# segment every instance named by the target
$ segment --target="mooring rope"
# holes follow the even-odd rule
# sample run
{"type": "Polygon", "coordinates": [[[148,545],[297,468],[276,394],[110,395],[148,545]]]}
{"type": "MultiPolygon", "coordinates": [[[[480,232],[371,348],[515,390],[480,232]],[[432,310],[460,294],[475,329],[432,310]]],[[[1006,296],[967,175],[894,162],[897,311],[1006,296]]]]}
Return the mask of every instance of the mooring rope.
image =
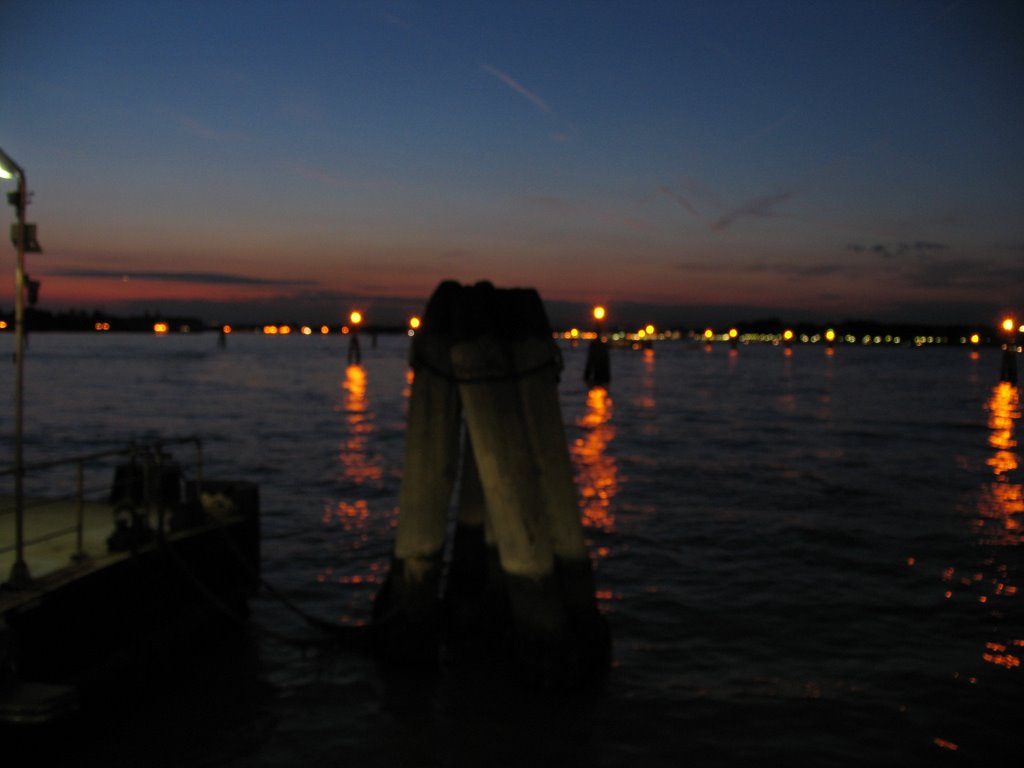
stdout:
{"type": "Polygon", "coordinates": [[[552,355],[534,366],[523,370],[512,370],[506,373],[492,373],[475,376],[459,376],[434,364],[424,355],[414,355],[411,361],[411,365],[414,370],[422,368],[441,378],[456,384],[467,383],[476,383],[519,380],[543,371],[550,367],[554,367],[558,375],[564,370],[564,361],[560,350],[556,345],[552,345],[552,355]]]}

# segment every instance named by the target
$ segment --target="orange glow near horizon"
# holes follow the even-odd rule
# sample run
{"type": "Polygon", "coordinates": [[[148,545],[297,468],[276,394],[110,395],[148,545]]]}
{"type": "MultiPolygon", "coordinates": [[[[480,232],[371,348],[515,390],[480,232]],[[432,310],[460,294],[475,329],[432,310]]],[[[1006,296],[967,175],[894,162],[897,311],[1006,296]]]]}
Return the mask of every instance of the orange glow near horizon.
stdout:
{"type": "Polygon", "coordinates": [[[349,321],[353,326],[357,326],[363,321],[363,316],[361,312],[357,310],[350,312],[349,321]]]}
{"type": "Polygon", "coordinates": [[[593,316],[595,320],[599,321],[603,320],[606,316],[606,311],[605,307],[599,305],[594,307],[593,312],[593,316]]]}
{"type": "Polygon", "coordinates": [[[1012,317],[1008,317],[1003,320],[1002,325],[1003,330],[1007,332],[1013,332],[1015,326],[1015,322],[1012,317]]]}
{"type": "Polygon", "coordinates": [[[153,325],[153,330],[155,334],[162,335],[169,333],[169,327],[167,323],[163,322],[158,322],[153,325]]]}

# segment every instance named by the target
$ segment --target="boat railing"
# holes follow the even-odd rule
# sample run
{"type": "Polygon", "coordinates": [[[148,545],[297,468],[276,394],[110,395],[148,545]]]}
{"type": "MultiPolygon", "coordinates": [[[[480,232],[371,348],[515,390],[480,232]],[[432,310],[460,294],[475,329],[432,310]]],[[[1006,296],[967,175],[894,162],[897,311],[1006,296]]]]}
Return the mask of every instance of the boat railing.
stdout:
{"type": "MultiPolygon", "coordinates": [[[[185,473],[198,489],[202,487],[203,471],[203,450],[201,437],[188,436],[145,442],[132,442],[126,447],[99,451],[45,461],[25,463],[23,470],[23,494],[20,500],[6,490],[0,491],[0,560],[14,551],[22,558],[25,548],[67,537],[75,537],[70,561],[79,562],[89,559],[85,543],[87,506],[98,504],[113,512],[119,495],[133,495],[147,517],[155,510],[157,516],[156,529],[158,534],[163,532],[165,508],[160,502],[161,468],[172,464],[185,470],[184,463],[174,458],[165,450],[171,446],[192,444],[195,448],[190,471],[185,473]],[[19,514],[23,517],[22,525],[16,524],[19,514]],[[124,473],[127,468],[135,469],[135,473],[124,473]]],[[[0,467],[0,484],[6,485],[6,478],[15,478],[15,467],[0,467]]],[[[66,545],[50,549],[68,549],[66,545]]],[[[111,530],[115,520],[110,519],[111,530]]]]}

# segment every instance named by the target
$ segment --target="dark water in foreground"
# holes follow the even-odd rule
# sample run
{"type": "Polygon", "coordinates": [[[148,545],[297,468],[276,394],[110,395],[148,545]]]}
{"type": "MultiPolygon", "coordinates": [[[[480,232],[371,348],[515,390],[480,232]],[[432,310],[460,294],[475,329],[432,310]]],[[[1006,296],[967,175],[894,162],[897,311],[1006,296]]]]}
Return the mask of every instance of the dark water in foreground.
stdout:
{"type": "MultiPolygon", "coordinates": [[[[387,680],[371,659],[341,649],[291,644],[281,637],[316,639],[316,633],[267,595],[256,598],[246,651],[216,652],[162,696],[127,706],[105,732],[82,738],[73,751],[81,764],[178,766],[405,765],[437,766],[766,764],[811,765],[1018,765],[1024,741],[1019,723],[1024,695],[1024,556],[1020,545],[1024,514],[1017,392],[997,385],[998,352],[934,349],[797,347],[789,357],[776,346],[705,350],[664,342],[652,355],[616,350],[610,389],[587,391],[582,381],[584,350],[566,349],[561,395],[602,605],[613,631],[615,663],[603,690],[583,700],[525,692],[506,677],[452,665],[435,682],[387,680]]],[[[396,523],[407,391],[406,338],[382,338],[376,350],[364,339],[363,366],[347,368],[342,338],[232,336],[224,352],[210,335],[171,337],[37,335],[32,339],[27,376],[28,461],[159,435],[204,436],[209,476],[254,480],[262,487],[265,577],[311,613],[346,624],[365,623],[386,569],[396,523]]],[[[11,454],[11,409],[0,415],[3,454],[11,454]]],[[[0,369],[0,390],[12,391],[10,365],[0,369]]]]}

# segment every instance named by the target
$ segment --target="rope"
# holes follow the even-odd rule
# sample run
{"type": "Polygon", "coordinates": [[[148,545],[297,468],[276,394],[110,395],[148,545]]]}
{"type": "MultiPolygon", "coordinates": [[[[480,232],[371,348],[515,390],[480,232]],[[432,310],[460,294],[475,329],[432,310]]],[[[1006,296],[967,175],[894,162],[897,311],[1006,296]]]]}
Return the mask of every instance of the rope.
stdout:
{"type": "MultiPolygon", "coordinates": [[[[269,595],[307,622],[310,626],[331,637],[336,641],[343,641],[346,646],[361,650],[370,648],[369,630],[363,627],[342,626],[312,615],[304,610],[293,601],[271,585],[259,574],[254,574],[235,544],[228,535],[225,528],[220,526],[219,530],[239,566],[249,578],[253,577],[269,595]]],[[[158,536],[157,542],[160,549],[208,603],[212,607],[237,626],[246,626],[251,623],[248,617],[240,613],[227,604],[201,580],[181,557],[171,542],[162,536],[158,536]]],[[[298,638],[261,625],[259,629],[268,636],[286,644],[304,648],[324,644],[307,638],[298,638]]],[[[139,559],[140,551],[136,546],[131,549],[132,558],[139,559]]]]}
{"type": "Polygon", "coordinates": [[[553,366],[559,374],[564,370],[564,363],[560,349],[552,344],[553,356],[528,369],[503,373],[484,374],[476,376],[460,376],[436,366],[423,356],[414,356],[411,362],[413,369],[422,368],[445,380],[457,384],[518,380],[533,375],[553,366]]]}
{"type": "MultiPolygon", "coordinates": [[[[277,601],[312,627],[341,641],[350,647],[362,650],[368,650],[370,646],[369,628],[360,626],[342,625],[311,614],[267,581],[259,571],[253,569],[233,539],[229,536],[225,527],[221,526],[219,532],[239,568],[252,580],[258,582],[261,588],[273,599],[277,601]]],[[[291,639],[278,637],[289,641],[291,639]]],[[[273,630],[268,631],[273,635],[273,630]]]]}

